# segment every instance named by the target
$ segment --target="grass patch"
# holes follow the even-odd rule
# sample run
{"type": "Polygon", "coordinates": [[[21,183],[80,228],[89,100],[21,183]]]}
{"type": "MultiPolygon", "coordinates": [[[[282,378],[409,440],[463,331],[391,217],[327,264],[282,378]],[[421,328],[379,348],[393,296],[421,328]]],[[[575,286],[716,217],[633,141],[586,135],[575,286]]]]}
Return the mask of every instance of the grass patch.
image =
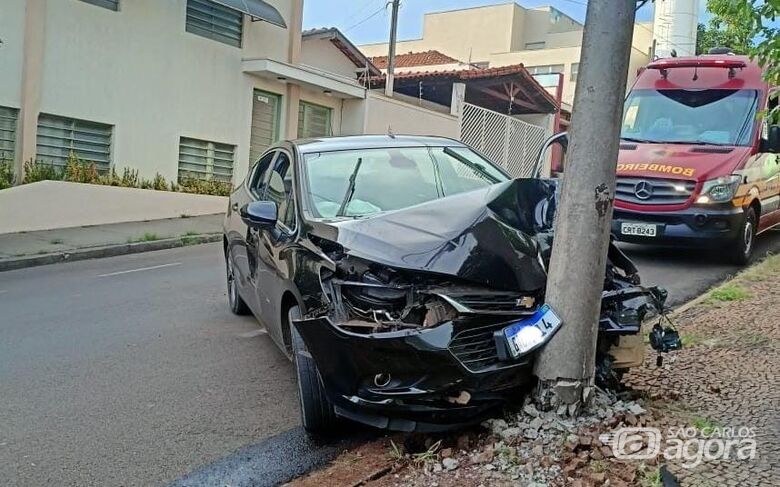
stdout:
{"type": "Polygon", "coordinates": [[[58,245],[63,243],[63,240],[61,239],[56,238],[49,241],[49,243],[53,245],[58,245]]]}
{"type": "Polygon", "coordinates": [[[160,240],[160,238],[157,234],[149,232],[145,232],[141,237],[128,239],[128,243],[132,243],[147,242],[153,241],[160,240]]]}
{"type": "Polygon", "coordinates": [[[194,236],[199,234],[198,232],[191,230],[182,235],[185,236],[194,236]]]}
{"type": "Polygon", "coordinates": [[[692,421],[692,426],[698,430],[704,435],[710,435],[718,428],[718,424],[708,418],[704,417],[694,417],[692,421]]]}
{"type": "Polygon", "coordinates": [[[750,283],[753,282],[759,282],[775,276],[780,272],[780,255],[769,255],[768,257],[758,264],[750,267],[738,275],[737,279],[750,283]]]}
{"type": "Polygon", "coordinates": [[[709,300],[713,302],[732,302],[745,300],[751,296],[750,292],[746,289],[738,284],[731,282],[733,283],[727,283],[715,289],[710,293],[709,300]]]}
{"type": "Polygon", "coordinates": [[[660,469],[659,467],[650,467],[643,463],[637,468],[637,477],[638,485],[645,487],[663,487],[663,484],[660,469]]]}

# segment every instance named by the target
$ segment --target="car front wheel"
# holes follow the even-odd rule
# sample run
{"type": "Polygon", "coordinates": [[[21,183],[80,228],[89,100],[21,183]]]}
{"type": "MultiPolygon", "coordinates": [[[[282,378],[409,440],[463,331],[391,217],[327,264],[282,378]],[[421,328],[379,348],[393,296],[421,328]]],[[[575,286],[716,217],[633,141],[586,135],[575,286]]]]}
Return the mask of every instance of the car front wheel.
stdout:
{"type": "Polygon", "coordinates": [[[729,257],[736,265],[745,265],[749,263],[752,257],[755,244],[757,229],[758,218],[755,209],[751,207],[745,211],[745,217],[743,221],[738,234],[734,241],[729,245],[729,257]]]}
{"type": "Polygon", "coordinates": [[[309,352],[302,338],[293,324],[293,320],[301,318],[299,306],[293,306],[288,313],[288,322],[292,345],[293,361],[296,371],[298,386],[298,393],[303,427],[310,433],[331,433],[335,428],[339,419],[335,414],[333,406],[326,395],[323,384],[315,363],[309,352]]]}
{"type": "Polygon", "coordinates": [[[247,315],[250,311],[247,305],[239,293],[237,285],[235,267],[232,255],[232,251],[228,250],[226,254],[226,265],[227,293],[231,312],[237,315],[247,315]]]}

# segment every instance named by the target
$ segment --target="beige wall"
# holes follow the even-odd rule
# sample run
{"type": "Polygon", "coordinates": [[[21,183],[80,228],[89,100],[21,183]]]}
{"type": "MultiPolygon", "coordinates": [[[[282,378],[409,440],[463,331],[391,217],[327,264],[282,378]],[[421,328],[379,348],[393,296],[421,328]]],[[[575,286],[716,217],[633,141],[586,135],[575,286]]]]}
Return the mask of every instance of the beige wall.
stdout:
{"type": "Polygon", "coordinates": [[[20,108],[22,66],[23,62],[24,36],[24,15],[26,0],[1,0],[0,5],[0,39],[4,42],[0,46],[0,105],[13,108],[20,108]]]}
{"type": "Polygon", "coordinates": [[[302,42],[301,51],[301,64],[311,66],[344,76],[351,79],[355,79],[358,67],[351,61],[328,39],[306,39],[302,42]]]}
{"type": "Polygon", "coordinates": [[[371,91],[366,100],[344,100],[345,123],[342,127],[344,135],[364,133],[369,134],[387,134],[389,130],[398,135],[405,134],[442,136],[459,139],[459,121],[457,117],[418,106],[393,98],[389,98],[378,92],[371,91]]]}

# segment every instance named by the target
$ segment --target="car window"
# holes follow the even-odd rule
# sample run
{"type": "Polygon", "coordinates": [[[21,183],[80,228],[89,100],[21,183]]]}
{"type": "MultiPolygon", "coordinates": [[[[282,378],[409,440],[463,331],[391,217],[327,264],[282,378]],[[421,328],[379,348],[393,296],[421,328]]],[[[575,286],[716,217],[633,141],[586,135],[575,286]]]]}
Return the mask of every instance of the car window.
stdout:
{"type": "Polygon", "coordinates": [[[258,199],[262,198],[263,194],[264,185],[267,178],[267,174],[272,162],[278,151],[272,151],[259,159],[255,165],[255,167],[251,173],[251,177],[249,183],[249,188],[253,195],[258,199]]]}
{"type": "Polygon", "coordinates": [[[278,220],[290,229],[295,229],[295,218],[294,205],[292,195],[293,177],[293,173],[289,156],[283,152],[279,152],[278,156],[274,162],[272,171],[270,173],[267,185],[264,199],[276,202],[278,210],[278,220]]]}
{"type": "Polygon", "coordinates": [[[395,210],[504,181],[508,179],[499,169],[467,147],[393,147],[389,148],[354,150],[314,153],[305,155],[305,193],[312,203],[316,217],[332,218],[338,216],[363,216],[385,211],[395,210]]]}

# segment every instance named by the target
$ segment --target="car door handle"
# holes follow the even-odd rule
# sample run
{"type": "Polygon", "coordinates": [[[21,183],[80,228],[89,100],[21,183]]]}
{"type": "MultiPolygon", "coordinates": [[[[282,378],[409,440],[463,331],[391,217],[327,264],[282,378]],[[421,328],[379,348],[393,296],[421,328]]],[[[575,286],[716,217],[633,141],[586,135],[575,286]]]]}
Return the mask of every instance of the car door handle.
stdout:
{"type": "Polygon", "coordinates": [[[233,203],[231,207],[233,209],[231,210],[235,212],[239,211],[239,207],[238,203],[233,203]]]}

